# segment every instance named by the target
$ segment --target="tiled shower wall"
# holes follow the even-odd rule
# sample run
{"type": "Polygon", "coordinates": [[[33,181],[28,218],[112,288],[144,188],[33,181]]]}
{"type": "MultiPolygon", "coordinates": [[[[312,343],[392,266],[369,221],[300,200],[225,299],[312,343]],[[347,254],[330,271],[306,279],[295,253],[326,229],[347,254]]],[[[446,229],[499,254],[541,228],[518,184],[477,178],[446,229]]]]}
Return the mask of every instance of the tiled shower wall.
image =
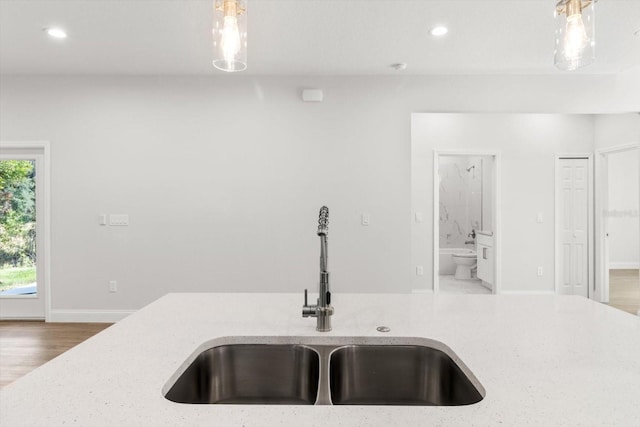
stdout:
{"type": "Polygon", "coordinates": [[[439,189],[439,237],[440,247],[446,248],[465,247],[465,241],[470,240],[469,234],[474,230],[490,230],[492,222],[491,213],[491,172],[493,161],[490,156],[439,156],[439,174],[440,180],[439,189]]]}

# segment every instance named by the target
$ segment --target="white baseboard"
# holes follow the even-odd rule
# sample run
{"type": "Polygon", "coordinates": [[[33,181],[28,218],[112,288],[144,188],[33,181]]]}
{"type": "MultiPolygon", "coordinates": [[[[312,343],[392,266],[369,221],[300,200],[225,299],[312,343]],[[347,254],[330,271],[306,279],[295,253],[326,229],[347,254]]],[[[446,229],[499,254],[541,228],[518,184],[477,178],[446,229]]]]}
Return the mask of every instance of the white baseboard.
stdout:
{"type": "Polygon", "coordinates": [[[20,317],[8,316],[0,316],[0,321],[42,321],[46,320],[44,318],[40,316],[32,317],[24,316],[20,317]]]}
{"type": "Polygon", "coordinates": [[[612,269],[640,269],[640,262],[610,262],[609,264],[609,268],[612,269]]]}
{"type": "Polygon", "coordinates": [[[555,293],[554,291],[550,290],[504,290],[500,292],[500,294],[505,295],[554,295],[555,293]]]}
{"type": "Polygon", "coordinates": [[[123,319],[129,315],[135,312],[135,310],[72,310],[51,310],[49,322],[68,322],[73,323],[77,322],[82,323],[114,323],[123,319]]]}
{"type": "Polygon", "coordinates": [[[412,289],[411,292],[413,294],[432,294],[434,290],[430,289],[412,289]]]}

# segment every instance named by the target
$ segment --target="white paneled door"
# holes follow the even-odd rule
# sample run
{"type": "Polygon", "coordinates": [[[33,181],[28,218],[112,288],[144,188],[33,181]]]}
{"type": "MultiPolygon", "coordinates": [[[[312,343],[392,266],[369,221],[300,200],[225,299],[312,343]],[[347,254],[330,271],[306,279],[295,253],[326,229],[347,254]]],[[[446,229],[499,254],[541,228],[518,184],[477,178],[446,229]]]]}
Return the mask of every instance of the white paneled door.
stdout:
{"type": "Polygon", "coordinates": [[[558,189],[559,199],[558,219],[560,227],[560,249],[559,260],[560,264],[559,285],[558,290],[560,294],[589,296],[589,211],[589,164],[588,159],[578,158],[561,158],[558,163],[559,171],[558,189]]]}

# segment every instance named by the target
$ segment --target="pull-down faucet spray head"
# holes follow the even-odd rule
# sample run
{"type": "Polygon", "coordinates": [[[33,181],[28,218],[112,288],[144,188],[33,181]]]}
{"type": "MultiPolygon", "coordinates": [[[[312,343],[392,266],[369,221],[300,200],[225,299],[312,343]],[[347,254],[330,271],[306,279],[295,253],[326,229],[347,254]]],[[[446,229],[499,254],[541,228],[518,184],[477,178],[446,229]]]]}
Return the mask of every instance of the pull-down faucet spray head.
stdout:
{"type": "MultiPolygon", "coordinates": [[[[319,213],[318,228],[317,234],[320,238],[321,242],[320,259],[320,273],[327,273],[328,265],[328,251],[327,242],[328,230],[329,210],[327,206],[322,206],[319,213]]],[[[328,287],[328,277],[326,277],[325,279],[328,287]]]]}
{"type": "Polygon", "coordinates": [[[319,212],[318,229],[317,234],[320,236],[326,236],[328,233],[329,210],[327,206],[322,206],[319,212]]]}

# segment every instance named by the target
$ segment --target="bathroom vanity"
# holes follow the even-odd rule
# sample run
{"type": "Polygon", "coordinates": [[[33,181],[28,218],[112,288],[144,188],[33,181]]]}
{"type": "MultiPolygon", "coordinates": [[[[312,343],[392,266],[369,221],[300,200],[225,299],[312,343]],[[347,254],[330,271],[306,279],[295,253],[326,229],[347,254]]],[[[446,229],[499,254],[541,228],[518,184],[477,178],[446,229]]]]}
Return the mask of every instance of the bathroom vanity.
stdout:
{"type": "MultiPolygon", "coordinates": [[[[550,295],[527,296],[505,295],[417,295],[333,294],[332,303],[335,309],[332,332],[316,332],[315,323],[301,317],[301,294],[169,294],[39,368],[0,391],[0,426],[49,426],[68,425],[91,426],[258,426],[295,425],[316,426],[473,425],[477,426],[514,425],[633,425],[640,417],[640,318],[582,298],[550,295]],[[347,349],[336,355],[334,369],[346,372],[354,358],[362,357],[349,349],[409,343],[442,348],[482,394],[460,405],[416,406],[343,404],[351,389],[345,376],[342,391],[314,405],[313,391],[299,402],[248,404],[178,403],[192,400],[179,393],[165,397],[179,378],[185,376],[196,356],[212,347],[249,342],[275,345],[275,353],[290,345],[300,352],[302,370],[312,372],[325,356],[316,357],[306,348],[347,349]],[[378,332],[379,325],[389,327],[389,332],[378,332]]],[[[254,351],[232,355],[252,367],[254,351]]],[[[384,357],[391,364],[403,356],[390,348],[384,357]]]]}
{"type": "Polygon", "coordinates": [[[494,238],[492,232],[484,231],[477,231],[477,277],[483,281],[483,285],[487,286],[493,290],[493,284],[495,280],[494,273],[495,258],[494,255],[494,238]]]}

